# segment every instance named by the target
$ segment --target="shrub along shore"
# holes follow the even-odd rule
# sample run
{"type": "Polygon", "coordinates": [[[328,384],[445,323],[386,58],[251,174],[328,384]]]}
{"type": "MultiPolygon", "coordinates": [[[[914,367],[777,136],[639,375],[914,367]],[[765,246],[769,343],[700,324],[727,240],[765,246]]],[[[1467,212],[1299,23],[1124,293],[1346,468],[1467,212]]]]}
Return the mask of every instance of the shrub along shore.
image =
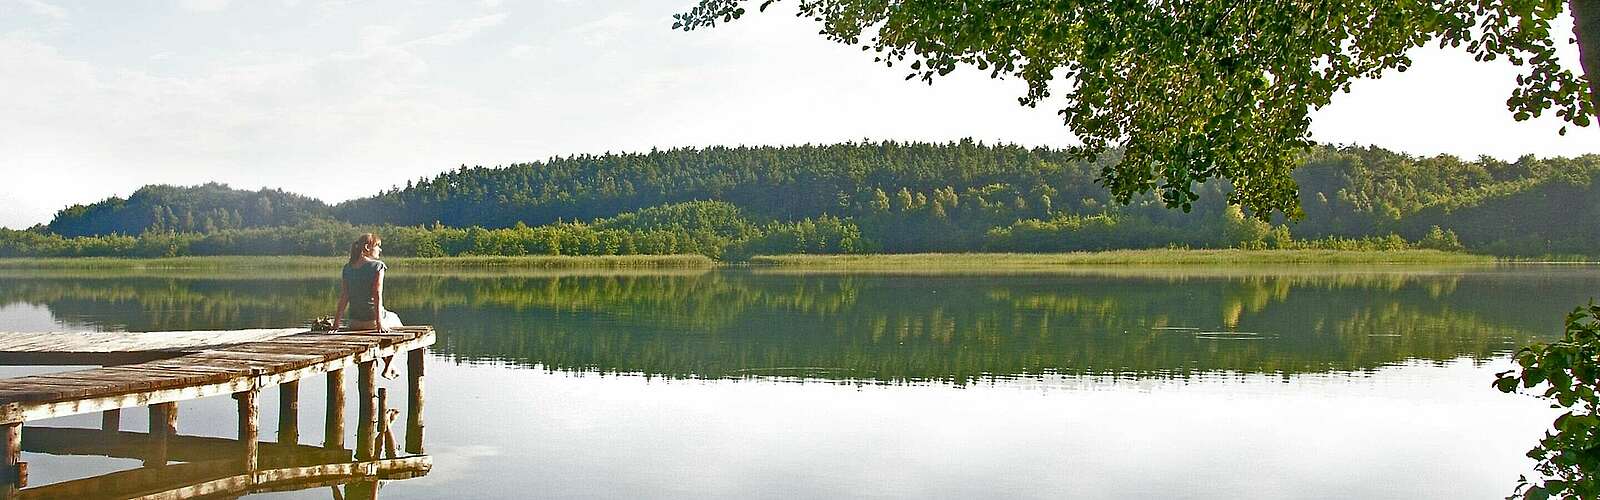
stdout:
{"type": "MultiPolygon", "coordinates": [[[[0,269],[51,269],[74,270],[94,269],[115,270],[244,270],[258,271],[267,269],[296,270],[336,268],[346,261],[346,257],[298,256],[186,256],[150,258],[96,257],[66,258],[0,258],[0,269]]],[[[392,268],[403,269],[709,269],[717,264],[712,259],[699,255],[633,255],[629,256],[543,256],[386,257],[382,260],[392,268]]]]}
{"type": "Polygon", "coordinates": [[[1092,252],[1012,254],[986,253],[940,254],[816,255],[755,256],[748,261],[750,266],[817,269],[920,269],[1044,268],[1062,266],[1109,265],[1240,265],[1263,264],[1484,264],[1496,262],[1494,257],[1432,250],[1353,251],[1328,250],[1154,249],[1150,250],[1119,250],[1092,252]]]}
{"type": "MultiPolygon", "coordinates": [[[[726,266],[770,267],[792,269],[851,269],[872,270],[895,269],[1020,269],[1094,265],[1240,265],[1263,264],[1484,264],[1496,262],[1494,257],[1433,250],[1346,251],[1328,250],[1157,249],[1058,253],[942,253],[838,255],[785,255],[755,256],[743,261],[719,261],[700,255],[569,256],[530,256],[396,257],[384,259],[392,268],[423,270],[458,269],[709,269],[726,266]]],[[[194,256],[151,258],[86,257],[82,258],[0,258],[0,269],[123,270],[296,270],[332,268],[344,263],[344,257],[287,256],[194,256]]]]}

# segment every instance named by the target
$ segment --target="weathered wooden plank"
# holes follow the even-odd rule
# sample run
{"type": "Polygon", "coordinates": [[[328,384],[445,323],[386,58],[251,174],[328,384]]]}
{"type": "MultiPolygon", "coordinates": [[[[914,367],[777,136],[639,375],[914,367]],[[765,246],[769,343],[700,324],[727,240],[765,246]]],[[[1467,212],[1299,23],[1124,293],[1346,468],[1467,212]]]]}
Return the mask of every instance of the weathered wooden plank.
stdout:
{"type": "Polygon", "coordinates": [[[48,382],[40,380],[31,380],[19,386],[0,387],[0,401],[9,402],[30,401],[34,402],[59,400],[70,398],[87,397],[107,392],[105,386],[71,385],[48,382]]]}
{"type": "Polygon", "coordinates": [[[33,378],[29,381],[76,387],[97,387],[100,394],[111,394],[189,385],[224,379],[228,377],[212,377],[199,374],[167,373],[150,371],[129,370],[109,373],[81,374],[65,373],[33,378]]]}
{"type": "Polygon", "coordinates": [[[228,366],[215,363],[210,360],[189,359],[187,356],[165,360],[137,364],[103,368],[108,373],[116,373],[124,371],[147,371],[153,373],[167,372],[165,373],[192,375],[205,375],[250,373],[250,369],[242,366],[228,366]]]}
{"type": "Polygon", "coordinates": [[[33,376],[27,379],[61,385],[95,385],[124,390],[133,390],[150,389],[206,382],[213,379],[226,379],[228,374],[212,374],[163,369],[128,367],[126,368],[109,368],[33,376]]]}
{"type": "Polygon", "coordinates": [[[104,378],[93,380],[80,379],[51,374],[53,375],[36,375],[0,380],[4,384],[4,388],[19,388],[32,387],[38,385],[47,385],[69,387],[89,386],[93,387],[115,382],[115,379],[108,380],[104,378]]]}
{"type": "Polygon", "coordinates": [[[278,354],[224,351],[209,351],[184,357],[190,359],[216,359],[251,362],[254,369],[265,371],[280,371],[293,369],[324,361],[323,357],[293,354],[278,354]]]}
{"type": "Polygon", "coordinates": [[[225,348],[218,350],[223,350],[237,352],[254,352],[259,350],[268,351],[275,349],[306,350],[309,349],[316,352],[322,352],[339,350],[343,347],[329,343],[313,343],[309,344],[301,342],[285,342],[269,341],[267,342],[262,342],[238,345],[225,348]]]}
{"type": "Polygon", "coordinates": [[[369,349],[376,346],[378,344],[359,342],[354,342],[339,340],[288,340],[284,341],[278,341],[249,344],[252,346],[274,346],[297,347],[304,347],[328,350],[369,349]]]}
{"type": "Polygon", "coordinates": [[[146,352],[75,353],[49,352],[0,352],[0,365],[30,366],[49,365],[115,365],[139,363],[182,355],[178,352],[152,351],[146,352]]]}
{"type": "Polygon", "coordinates": [[[129,366],[120,366],[114,368],[141,369],[151,369],[178,372],[201,373],[209,374],[222,373],[235,373],[250,374],[250,367],[245,364],[213,359],[194,359],[187,356],[148,362],[129,366]]]}
{"type": "Polygon", "coordinates": [[[258,342],[307,331],[302,328],[264,329],[217,331],[165,332],[90,332],[0,333],[0,351],[13,352],[94,352],[191,350],[253,342],[258,342]]]}
{"type": "Polygon", "coordinates": [[[335,334],[319,333],[321,334],[308,334],[280,337],[271,341],[276,342],[338,342],[361,343],[377,343],[381,344],[385,337],[380,336],[335,334]]]}
{"type": "Polygon", "coordinates": [[[192,356],[211,357],[221,358],[234,355],[237,359],[248,359],[266,362],[270,365],[277,362],[290,363],[321,360],[320,356],[302,354],[262,352],[256,349],[242,348],[229,348],[200,353],[192,356]]]}

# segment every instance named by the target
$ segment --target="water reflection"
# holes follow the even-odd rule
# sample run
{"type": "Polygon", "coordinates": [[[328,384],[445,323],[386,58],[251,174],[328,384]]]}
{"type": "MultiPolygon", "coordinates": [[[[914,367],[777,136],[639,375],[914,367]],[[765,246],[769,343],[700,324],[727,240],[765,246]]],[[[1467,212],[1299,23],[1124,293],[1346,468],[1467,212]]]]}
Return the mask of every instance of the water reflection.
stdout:
{"type": "MultiPolygon", "coordinates": [[[[732,271],[589,275],[397,274],[390,277],[389,306],[411,322],[436,325],[440,332],[439,353],[462,361],[493,361],[567,371],[640,374],[677,378],[769,377],[892,382],[941,381],[963,384],[982,379],[1084,374],[1141,377],[1185,377],[1212,372],[1283,374],[1369,370],[1410,360],[1486,359],[1531,339],[1555,332],[1566,309],[1586,301],[1600,280],[1594,268],[1502,267],[1464,268],[1108,268],[1011,275],[896,274],[832,274],[732,271]]],[[[140,274],[98,277],[16,273],[0,277],[0,303],[46,307],[57,321],[108,329],[167,330],[284,326],[327,312],[336,294],[334,279],[318,276],[211,276],[140,274]]]]}
{"type": "Polygon", "coordinates": [[[240,460],[241,444],[234,439],[194,436],[168,436],[163,440],[153,439],[149,433],[60,427],[27,426],[23,434],[23,451],[60,456],[88,456],[143,460],[145,466],[81,479],[32,486],[16,491],[10,498],[39,499],[152,497],[177,499],[229,497],[271,491],[288,491],[328,487],[336,490],[336,498],[377,498],[378,482],[425,476],[431,468],[431,459],[424,455],[360,459],[348,449],[311,446],[294,443],[259,443],[259,465],[252,471],[240,460]]]}

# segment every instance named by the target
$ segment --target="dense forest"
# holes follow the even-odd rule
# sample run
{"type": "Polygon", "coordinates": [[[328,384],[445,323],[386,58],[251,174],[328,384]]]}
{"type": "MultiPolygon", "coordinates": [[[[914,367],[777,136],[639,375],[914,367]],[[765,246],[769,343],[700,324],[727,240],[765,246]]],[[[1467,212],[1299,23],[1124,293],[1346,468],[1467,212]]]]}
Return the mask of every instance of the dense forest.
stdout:
{"type": "Polygon", "coordinates": [[[1600,242],[1600,204],[1593,202],[1600,155],[1502,162],[1492,158],[1416,157],[1370,147],[1323,147],[1307,152],[1295,175],[1306,215],[1304,220],[1261,222],[1224,203],[1229,187],[1217,181],[1196,187],[1202,198],[1189,212],[1168,209],[1152,196],[1117,205],[1095,180],[1108,163],[1076,160],[1062,150],[963,141],[943,144],[879,142],[781,147],[723,147],[564,157],[497,168],[464,167],[336,205],[276,190],[244,191],[217,184],[190,187],[146,186],[128,197],[63,208],[49,224],[24,231],[0,231],[0,256],[334,254],[355,231],[380,231],[391,253],[403,255],[639,254],[694,253],[731,259],[754,254],[952,251],[1055,251],[1166,247],[1348,248],[1375,249],[1420,247],[1465,250],[1504,255],[1591,254],[1600,242]]]}

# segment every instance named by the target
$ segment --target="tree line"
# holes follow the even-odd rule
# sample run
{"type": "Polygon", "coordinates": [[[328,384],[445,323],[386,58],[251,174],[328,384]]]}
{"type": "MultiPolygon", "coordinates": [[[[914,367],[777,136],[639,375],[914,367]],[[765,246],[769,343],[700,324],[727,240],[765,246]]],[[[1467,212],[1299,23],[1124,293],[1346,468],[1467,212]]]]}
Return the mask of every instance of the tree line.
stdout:
{"type": "Polygon", "coordinates": [[[1371,147],[1320,147],[1306,152],[1296,173],[1305,218],[1264,222],[1224,202],[1231,187],[1219,180],[1192,187],[1201,197],[1185,212],[1171,210],[1152,195],[1119,204],[1094,180],[1109,163],[1080,161],[1061,150],[962,141],[942,144],[879,142],[773,147],[724,147],[565,157],[495,168],[465,167],[338,205],[275,190],[244,191],[213,183],[194,187],[146,186],[130,196],[62,209],[47,227],[0,232],[0,255],[108,255],[335,254],[352,231],[378,231],[386,237],[391,252],[403,255],[554,255],[695,253],[719,257],[767,253],[998,251],[1054,251],[1176,247],[1328,248],[1442,248],[1510,255],[1591,254],[1600,242],[1600,232],[1582,229],[1600,210],[1592,201],[1600,154],[1574,158],[1462,159],[1451,156],[1417,157],[1371,147]]]}

